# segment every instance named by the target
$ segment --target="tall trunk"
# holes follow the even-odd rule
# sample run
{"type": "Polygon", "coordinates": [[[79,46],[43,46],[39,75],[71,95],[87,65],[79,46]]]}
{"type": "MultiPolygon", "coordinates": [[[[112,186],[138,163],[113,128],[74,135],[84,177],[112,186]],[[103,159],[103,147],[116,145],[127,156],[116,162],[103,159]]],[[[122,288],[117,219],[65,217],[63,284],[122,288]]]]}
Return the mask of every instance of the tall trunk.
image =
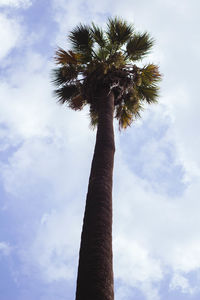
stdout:
{"type": "Polygon", "coordinates": [[[112,92],[107,96],[105,92],[101,98],[101,100],[99,111],[99,119],[97,131],[96,142],[89,181],[85,212],[82,231],[77,283],[76,300],[114,300],[113,281],[112,243],[112,185],[113,167],[115,147],[114,140],[113,120],[114,106],[114,96],[112,92]]]}

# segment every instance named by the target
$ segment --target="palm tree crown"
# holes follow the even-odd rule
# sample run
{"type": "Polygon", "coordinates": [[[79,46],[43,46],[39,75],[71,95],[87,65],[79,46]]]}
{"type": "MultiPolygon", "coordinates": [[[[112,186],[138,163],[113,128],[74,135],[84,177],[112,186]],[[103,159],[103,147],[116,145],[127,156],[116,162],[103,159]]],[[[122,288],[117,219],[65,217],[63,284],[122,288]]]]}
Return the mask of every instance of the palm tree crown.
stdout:
{"type": "Polygon", "coordinates": [[[100,90],[105,89],[109,92],[113,91],[115,99],[115,117],[119,122],[119,128],[125,128],[130,125],[135,118],[139,116],[144,102],[151,104],[157,101],[158,93],[158,87],[157,83],[162,78],[157,65],[151,64],[147,64],[142,67],[135,66],[135,62],[140,60],[148,54],[154,43],[148,33],[135,33],[133,26],[124,21],[119,18],[108,19],[107,27],[105,31],[94,24],[88,26],[80,24],[75,29],[70,32],[69,36],[72,46],[71,50],[66,51],[60,47],[56,52],[55,59],[58,66],[53,72],[53,80],[57,87],[55,91],[57,97],[60,103],[67,103],[69,107],[75,110],[80,110],[88,103],[90,108],[91,125],[95,126],[98,122],[98,109],[100,102],[98,95],[100,90]]]}

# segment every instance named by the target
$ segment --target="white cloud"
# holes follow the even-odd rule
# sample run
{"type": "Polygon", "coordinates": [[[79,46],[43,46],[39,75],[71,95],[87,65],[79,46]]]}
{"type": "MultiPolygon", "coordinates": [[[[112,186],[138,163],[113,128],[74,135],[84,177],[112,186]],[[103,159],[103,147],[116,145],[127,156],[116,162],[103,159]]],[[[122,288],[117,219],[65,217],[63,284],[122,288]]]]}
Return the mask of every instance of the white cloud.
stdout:
{"type": "MultiPolygon", "coordinates": [[[[66,178],[68,177],[69,188],[76,180],[75,168],[82,165],[82,168],[89,170],[89,160],[91,153],[91,145],[94,142],[92,138],[94,134],[89,128],[89,124],[87,116],[88,112],[76,113],[58,105],[52,95],[53,87],[50,81],[50,69],[46,60],[39,55],[31,52],[24,56],[24,65],[18,67],[17,74],[11,69],[9,79],[9,83],[3,82],[0,85],[0,102],[1,106],[0,115],[0,122],[6,126],[2,127],[0,134],[6,148],[14,146],[16,149],[10,158],[7,165],[2,165],[3,171],[2,175],[4,179],[5,187],[8,192],[14,195],[26,193],[42,180],[47,183],[50,179],[52,189],[61,196],[67,191],[67,187],[65,183],[66,178]],[[27,177],[30,180],[24,185],[27,177]],[[52,179],[54,173],[54,184],[52,179]],[[82,145],[80,152],[80,144],[82,145]]],[[[84,179],[80,178],[81,183],[84,179]]]]}
{"type": "Polygon", "coordinates": [[[146,247],[140,245],[138,241],[130,240],[123,235],[116,234],[116,237],[114,241],[114,246],[116,255],[115,259],[116,263],[116,276],[124,280],[127,284],[132,285],[137,285],[137,282],[141,283],[148,281],[160,281],[163,276],[161,268],[159,262],[152,258],[150,256],[146,247]],[[124,255],[125,248],[127,253],[124,255]]]}
{"type": "Polygon", "coordinates": [[[200,141],[196,138],[198,134],[199,114],[200,106],[196,93],[194,94],[188,89],[184,86],[181,85],[175,89],[172,89],[165,99],[168,104],[168,113],[172,117],[171,130],[170,130],[173,141],[176,146],[177,150],[179,154],[179,159],[184,166],[187,171],[187,175],[186,181],[195,180],[195,177],[200,177],[200,161],[199,157],[200,141]]]}
{"type": "Polygon", "coordinates": [[[22,8],[20,7],[25,8],[26,8],[30,6],[31,5],[31,1],[29,0],[0,0],[0,7],[3,6],[1,7],[5,6],[9,7],[22,8]]]}
{"type": "Polygon", "coordinates": [[[0,242],[0,257],[1,255],[2,254],[6,256],[8,256],[10,254],[11,250],[11,248],[8,243],[4,242],[0,242]]]}
{"type": "Polygon", "coordinates": [[[41,68],[44,63],[38,55],[31,54],[24,58],[28,64],[26,66],[27,70],[23,74],[22,67],[19,66],[18,73],[11,74],[9,80],[12,83],[1,82],[0,86],[1,100],[1,111],[0,115],[1,119],[1,122],[6,122],[8,127],[10,127],[10,131],[21,136],[22,138],[26,138],[34,136],[38,134],[43,134],[44,137],[47,134],[44,125],[44,123],[46,127],[46,120],[51,109],[51,105],[48,107],[44,106],[44,102],[39,99],[44,99],[44,101],[51,96],[51,92],[49,87],[45,89],[42,88],[43,84],[44,84],[46,88],[46,83],[48,79],[48,70],[44,71],[39,74],[35,68],[37,69],[37,65],[41,63],[41,68]],[[30,57],[32,62],[34,67],[30,66],[30,68],[28,61],[30,57]],[[12,94],[8,91],[12,88],[12,94]],[[39,113],[43,111],[44,115],[39,113]],[[7,101],[3,101],[3,99],[7,99],[7,101]]]}
{"type": "MultiPolygon", "coordinates": [[[[163,273],[161,265],[158,259],[154,259],[148,251],[146,247],[142,245],[137,241],[132,240],[127,236],[118,234],[120,233],[116,231],[116,237],[114,240],[114,270],[115,278],[119,280],[123,283],[126,288],[122,289],[125,296],[131,286],[133,288],[135,287],[143,291],[143,292],[149,300],[155,300],[159,299],[158,291],[157,288],[154,288],[155,283],[157,283],[161,281],[163,277],[163,273]]],[[[121,298],[123,299],[123,296],[118,296],[121,298]]]]}
{"type": "Polygon", "coordinates": [[[168,196],[154,192],[151,185],[148,181],[140,179],[131,172],[129,165],[123,162],[123,154],[121,153],[116,159],[116,177],[114,182],[116,182],[114,197],[114,228],[115,230],[114,235],[119,242],[114,242],[115,255],[116,277],[121,280],[128,281],[130,286],[142,289],[148,299],[159,299],[158,295],[147,294],[146,283],[149,289],[154,289],[157,281],[157,292],[159,287],[158,282],[162,281],[166,274],[171,274],[179,272],[180,275],[184,274],[186,278],[191,272],[199,269],[200,263],[199,249],[200,245],[198,232],[200,225],[198,213],[199,209],[199,203],[198,199],[199,191],[199,181],[192,183],[180,197],[175,197],[172,199],[168,196]]]}
{"type": "Polygon", "coordinates": [[[77,266],[78,246],[81,223],[79,214],[75,205],[72,203],[65,208],[62,207],[62,211],[53,211],[47,214],[43,215],[33,243],[26,253],[23,253],[23,260],[26,259],[29,266],[30,265],[35,264],[39,269],[40,273],[44,280],[50,282],[61,279],[69,280],[76,278],[77,266]],[[71,230],[66,233],[66,228],[71,228],[71,230]],[[77,224],[77,226],[71,226],[71,224],[77,224]],[[33,258],[30,260],[30,256],[33,258]]]}
{"type": "Polygon", "coordinates": [[[22,34],[22,30],[18,22],[14,19],[7,17],[6,15],[0,14],[0,38],[1,42],[0,53],[0,60],[1,60],[7,56],[14,47],[16,47],[20,39],[22,34]]]}
{"type": "Polygon", "coordinates": [[[170,283],[170,289],[173,290],[179,290],[179,289],[183,292],[181,293],[190,294],[192,295],[198,291],[198,288],[192,288],[187,278],[182,275],[178,274],[180,273],[175,273],[170,283]]]}

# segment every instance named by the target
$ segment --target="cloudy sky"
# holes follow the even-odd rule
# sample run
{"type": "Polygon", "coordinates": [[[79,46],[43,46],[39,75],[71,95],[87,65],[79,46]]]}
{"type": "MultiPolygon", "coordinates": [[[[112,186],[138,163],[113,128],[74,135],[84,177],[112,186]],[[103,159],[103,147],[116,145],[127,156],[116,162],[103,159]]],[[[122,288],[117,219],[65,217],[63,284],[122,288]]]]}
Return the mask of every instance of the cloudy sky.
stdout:
{"type": "Polygon", "coordinates": [[[156,41],[153,51],[149,57],[149,61],[159,64],[163,79],[161,87],[159,104],[146,108],[140,119],[124,132],[119,133],[116,125],[116,150],[114,176],[114,226],[113,230],[115,289],[115,300],[197,300],[200,296],[200,198],[200,149],[199,130],[200,122],[199,79],[200,47],[199,30],[200,24],[199,17],[200,5],[198,0],[122,0],[73,0],[0,0],[0,187],[0,300],[70,300],[74,298],[80,236],[86,191],[96,133],[90,130],[87,108],[81,112],[73,112],[58,104],[52,95],[51,70],[54,64],[53,56],[57,46],[68,47],[67,34],[79,22],[86,23],[95,22],[103,26],[109,16],[120,16],[134,24],[137,31],[149,31],[156,41]]]}

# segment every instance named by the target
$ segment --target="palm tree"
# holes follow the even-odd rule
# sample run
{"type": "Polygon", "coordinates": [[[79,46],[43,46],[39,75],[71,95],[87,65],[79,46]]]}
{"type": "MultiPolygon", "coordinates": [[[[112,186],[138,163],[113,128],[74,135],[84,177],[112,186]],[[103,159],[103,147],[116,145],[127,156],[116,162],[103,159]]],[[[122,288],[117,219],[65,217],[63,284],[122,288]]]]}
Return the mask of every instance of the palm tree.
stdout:
{"type": "Polygon", "coordinates": [[[115,148],[113,124],[113,118],[118,119],[119,129],[125,129],[139,116],[145,102],[149,104],[156,102],[158,97],[158,82],[161,78],[158,67],[151,63],[140,67],[135,65],[135,61],[139,61],[147,55],[152,47],[154,42],[148,33],[136,33],[132,25],[119,18],[109,18],[105,32],[94,24],[90,26],[80,24],[70,32],[69,37],[72,47],[67,51],[61,48],[56,51],[55,59],[58,66],[53,72],[53,80],[57,87],[55,93],[60,104],[67,104],[72,110],[81,110],[85,105],[89,105],[91,123],[93,127],[97,126],[96,141],[90,176],[82,231],[77,281],[76,300],[114,300],[113,283],[112,240],[112,187],[113,165],[115,148]]]}

